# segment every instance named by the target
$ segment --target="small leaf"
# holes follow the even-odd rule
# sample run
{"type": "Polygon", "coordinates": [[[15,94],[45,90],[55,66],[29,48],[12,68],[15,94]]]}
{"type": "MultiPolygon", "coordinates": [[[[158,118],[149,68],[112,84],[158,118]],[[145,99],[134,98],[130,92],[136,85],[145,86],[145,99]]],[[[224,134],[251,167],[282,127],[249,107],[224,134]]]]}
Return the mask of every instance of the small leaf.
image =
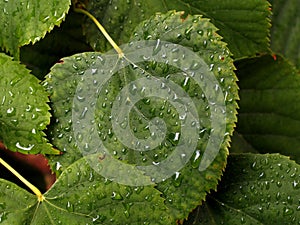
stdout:
{"type": "MultiPolygon", "coordinates": [[[[243,60],[237,63],[237,74],[239,79],[240,91],[240,108],[238,118],[237,132],[251,145],[261,153],[279,153],[290,156],[298,162],[300,162],[300,153],[298,150],[300,147],[300,104],[299,99],[300,91],[300,75],[295,68],[291,65],[283,58],[278,56],[276,61],[269,55],[247,60],[243,60]]],[[[235,142],[233,142],[232,146],[235,146],[235,142]]],[[[243,148],[240,144],[239,148],[243,148]]]]}
{"type": "Polygon", "coordinates": [[[160,197],[161,193],[152,187],[136,187],[122,186],[107,180],[94,171],[84,159],[80,159],[66,170],[63,173],[49,191],[44,194],[45,200],[39,203],[36,196],[32,195],[8,181],[0,180],[0,222],[7,224],[21,225],[26,224],[34,225],[47,224],[76,224],[80,225],[85,224],[145,224],[162,225],[173,224],[167,209],[164,204],[164,199],[160,197]]]}
{"type": "Polygon", "coordinates": [[[271,0],[273,14],[272,17],[271,42],[271,47],[273,51],[277,52],[282,54],[295,64],[299,71],[300,67],[300,47],[299,43],[300,37],[300,15],[299,13],[300,9],[300,5],[298,0],[271,0]]]}
{"type": "Polygon", "coordinates": [[[0,85],[2,88],[0,91],[0,140],[2,140],[6,147],[13,151],[15,151],[27,154],[35,154],[39,153],[46,154],[57,154],[60,152],[53,149],[51,145],[48,143],[43,131],[50,122],[49,106],[47,105],[48,99],[47,93],[39,83],[39,80],[32,75],[30,73],[25,67],[4,54],[0,52],[0,85]]]}
{"type": "Polygon", "coordinates": [[[233,154],[228,157],[228,164],[225,172],[217,192],[209,196],[207,202],[195,210],[184,224],[186,225],[191,224],[258,224],[296,224],[300,222],[299,200],[300,196],[299,192],[300,184],[299,174],[300,166],[287,157],[276,154],[267,155],[251,154],[233,154]]]}
{"type": "MultiPolygon", "coordinates": [[[[104,26],[114,39],[120,44],[126,43],[129,39],[136,25],[158,12],[166,12],[170,10],[184,11],[188,14],[202,15],[210,20],[220,30],[220,34],[228,45],[230,50],[236,59],[255,55],[257,53],[268,52],[269,44],[269,34],[270,24],[269,17],[271,14],[268,1],[254,0],[245,2],[238,0],[225,1],[221,0],[199,1],[177,0],[168,1],[156,0],[116,1],[117,0],[110,1],[104,0],[98,1],[89,1],[88,8],[104,26]]],[[[89,42],[94,49],[104,51],[111,48],[101,34],[100,36],[97,29],[90,20],[84,25],[86,34],[89,42]]],[[[184,20],[185,16],[181,18],[184,20]]]]}
{"type": "Polygon", "coordinates": [[[82,28],[81,23],[83,15],[70,11],[67,16],[65,21],[61,23],[60,27],[55,27],[52,32],[46,35],[45,38],[36,43],[32,45],[28,45],[24,46],[20,49],[20,61],[28,67],[34,75],[40,79],[44,79],[45,75],[49,72],[51,67],[56,63],[63,57],[71,55],[80,52],[88,51],[92,48],[85,42],[86,37],[82,36],[82,28]]]}
{"type": "Polygon", "coordinates": [[[44,37],[47,32],[52,30],[55,25],[60,25],[69,9],[70,4],[70,0],[65,1],[55,0],[43,0],[39,1],[29,0],[21,0],[17,1],[9,0],[0,1],[0,7],[3,11],[0,15],[0,24],[1,28],[0,33],[0,48],[1,48],[11,53],[14,57],[19,58],[19,47],[30,43],[30,42],[34,43],[44,37]]]}

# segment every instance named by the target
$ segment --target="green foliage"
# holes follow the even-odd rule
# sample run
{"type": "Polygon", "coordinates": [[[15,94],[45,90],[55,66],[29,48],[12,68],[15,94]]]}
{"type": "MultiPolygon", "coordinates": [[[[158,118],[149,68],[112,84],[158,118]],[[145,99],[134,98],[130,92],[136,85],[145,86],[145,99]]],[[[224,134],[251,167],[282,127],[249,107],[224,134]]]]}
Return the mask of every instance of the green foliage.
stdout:
{"type": "MultiPolygon", "coordinates": [[[[166,134],[167,138],[162,146],[149,152],[144,153],[128,149],[122,152],[127,147],[116,139],[120,138],[114,132],[110,121],[111,109],[112,104],[119,94],[119,90],[133,81],[144,76],[140,69],[153,76],[162,77],[170,76],[168,79],[183,87],[197,105],[197,110],[202,123],[203,139],[199,140],[197,145],[198,153],[203,154],[208,141],[209,133],[204,131],[213,129],[208,116],[203,117],[210,106],[208,102],[201,97],[204,93],[195,82],[191,81],[188,86],[184,85],[185,76],[172,74],[159,66],[151,68],[147,65],[139,65],[140,71],[130,66],[114,75],[109,82],[109,84],[104,86],[98,97],[96,111],[98,126],[101,130],[100,137],[106,147],[118,158],[122,155],[122,160],[139,165],[146,165],[150,162],[161,161],[165,158],[165,154],[170,155],[174,149],[174,143],[173,139],[176,132],[180,132],[180,127],[175,125],[179,118],[172,116],[176,111],[167,112],[171,106],[166,104],[164,100],[158,101],[150,98],[146,104],[142,102],[136,105],[138,110],[132,112],[132,128],[139,131],[139,136],[143,138],[148,136],[149,131],[144,129],[148,125],[152,118],[161,117],[167,124],[171,132],[166,134]]],[[[145,32],[155,40],[160,39],[174,43],[179,43],[184,46],[189,47],[199,54],[207,63],[213,63],[216,67],[213,71],[215,76],[220,82],[222,91],[229,93],[226,101],[228,120],[226,131],[231,135],[234,125],[236,108],[237,88],[235,83],[236,79],[232,70],[234,67],[227,48],[224,43],[220,41],[220,36],[216,34],[216,28],[207,20],[197,16],[191,16],[183,22],[181,18],[181,13],[170,12],[165,15],[156,15],[143,23],[135,29],[133,42],[145,38],[145,32]],[[169,27],[165,36],[165,27],[169,27]],[[185,33],[188,26],[189,34],[185,33]],[[204,32],[199,34],[198,30],[204,32]],[[205,45],[201,44],[207,41],[205,45]],[[181,27],[184,22],[185,26],[181,27]]],[[[69,123],[72,119],[72,105],[78,83],[84,76],[92,76],[93,71],[100,71],[104,67],[102,61],[112,65],[117,63],[118,57],[110,58],[108,54],[85,53],[62,59],[63,63],[55,65],[46,79],[45,84],[51,97],[52,106],[57,123],[53,127],[51,135],[54,145],[65,151],[64,156],[51,157],[50,162],[54,171],[55,169],[63,170],[81,156],[81,151],[77,148],[72,125],[69,123]]],[[[182,219],[205,198],[206,192],[215,188],[224,168],[228,151],[227,149],[229,138],[226,138],[215,160],[206,171],[199,173],[198,168],[201,158],[192,158],[190,163],[178,173],[178,177],[173,177],[158,185],[157,189],[162,191],[169,207],[174,210],[174,217],[182,219]],[[180,197],[189,189],[184,199],[180,197]]],[[[187,59],[187,67],[193,67],[194,59],[187,59]]],[[[165,59],[171,61],[175,59],[166,54],[165,59]]],[[[81,132],[82,136],[92,135],[88,129],[87,133],[81,132]]],[[[133,61],[131,54],[125,55],[129,61],[133,61]]],[[[134,57],[147,57],[143,55],[136,56],[139,53],[134,53],[134,57]]],[[[210,71],[203,70],[203,74],[207,76],[210,71]]],[[[100,79],[106,79],[105,77],[101,78],[101,73],[99,72],[100,79]]],[[[91,140],[88,145],[93,145],[91,140]]],[[[87,88],[91,88],[92,82],[87,88]]],[[[208,89],[209,92],[215,91],[208,89]]]]}
{"type": "Polygon", "coordinates": [[[37,78],[30,74],[28,70],[22,65],[14,61],[8,56],[0,52],[0,83],[1,87],[0,94],[1,98],[0,119],[0,139],[2,140],[6,147],[13,151],[17,151],[27,154],[35,154],[39,153],[48,154],[58,154],[59,151],[53,149],[51,144],[47,143],[48,142],[43,131],[50,122],[50,117],[47,94],[40,84],[37,78]]]}
{"type": "MultiPolygon", "coordinates": [[[[221,0],[191,0],[193,1],[181,0],[166,1],[156,0],[142,0],[133,1],[129,0],[123,1],[111,0],[113,1],[103,0],[98,1],[91,0],[88,6],[88,8],[107,29],[113,38],[117,40],[119,44],[127,43],[133,31],[138,24],[153,14],[160,12],[165,12],[172,10],[184,11],[189,14],[203,15],[211,20],[212,23],[220,30],[219,34],[224,37],[224,40],[228,45],[235,58],[241,58],[253,56],[257,53],[268,52],[269,40],[268,41],[270,23],[268,18],[270,15],[269,4],[267,1],[253,0],[245,2],[238,0],[225,1],[221,0]]],[[[100,50],[104,51],[111,48],[92,22],[88,20],[85,26],[85,32],[92,47],[96,50],[100,50]]]]}
{"type": "Polygon", "coordinates": [[[232,154],[228,159],[227,171],[221,181],[217,192],[211,195],[208,199],[205,204],[195,210],[190,216],[190,221],[184,224],[279,224],[296,224],[300,222],[299,207],[299,190],[300,186],[299,173],[300,166],[286,157],[275,154],[268,154],[264,155],[258,154],[232,154]]]}
{"type": "Polygon", "coordinates": [[[171,219],[160,192],[149,186],[145,187],[126,187],[119,185],[104,178],[91,168],[83,157],[65,170],[50,190],[44,194],[45,200],[42,202],[38,202],[35,196],[11,183],[4,180],[0,182],[0,203],[1,211],[5,212],[0,214],[0,221],[6,224],[62,224],[112,224],[171,224],[171,219]]]}
{"type": "MultiPolygon", "coordinates": [[[[2,49],[15,57],[15,61],[4,53],[0,53],[0,147],[4,144],[9,150],[29,154],[43,153],[48,158],[51,169],[57,176],[57,180],[51,188],[41,196],[35,188],[27,185],[36,195],[30,193],[8,180],[0,179],[0,224],[202,224],[300,224],[299,205],[299,105],[298,99],[299,81],[299,5],[296,0],[283,1],[241,0],[162,1],[100,0],[85,1],[87,9],[97,18],[124,52],[124,58],[115,52],[90,19],[69,11],[70,1],[17,1],[7,0],[0,3],[3,12],[0,16],[0,45],[2,49]],[[164,167],[160,167],[170,157],[172,176],[164,178],[164,167]],[[124,109],[116,111],[114,107],[122,102],[122,97],[130,107],[127,118],[124,109]],[[179,106],[193,119],[200,118],[198,123],[188,123],[179,106]],[[223,135],[219,147],[209,141],[216,135],[223,135]],[[178,147],[182,150],[179,158],[171,158],[178,147]],[[174,95],[170,87],[175,87],[185,94],[174,95]],[[135,150],[141,143],[152,150],[135,150]],[[143,181],[145,185],[130,185],[124,181],[136,182],[143,181]],[[169,90],[165,97],[157,97],[161,90],[169,90]],[[113,122],[119,120],[121,132],[117,130],[113,122]],[[204,80],[197,82],[198,71],[204,80]],[[191,153],[191,158],[185,161],[186,153],[191,153]],[[240,98],[238,116],[236,103],[240,98]],[[163,179],[155,182],[159,173],[163,179]],[[92,49],[102,52],[88,52],[92,49]],[[238,94],[237,79],[240,90],[238,94]]],[[[84,9],[84,5],[74,0],[72,6],[84,9]]]]}
{"type": "MultiPolygon", "coordinates": [[[[299,121],[300,101],[298,102],[300,86],[300,77],[297,71],[288,61],[283,58],[278,56],[275,61],[272,57],[267,55],[249,60],[243,60],[236,63],[237,70],[237,74],[239,78],[239,85],[241,89],[240,94],[240,100],[239,104],[240,108],[238,119],[239,123],[236,131],[255,149],[260,153],[277,152],[291,157],[300,163],[300,153],[298,149],[300,148],[300,125],[299,121]]],[[[245,143],[234,147],[235,141],[233,144],[234,148],[244,149],[245,143]]]]}
{"type": "Polygon", "coordinates": [[[60,25],[69,9],[70,4],[70,0],[65,1],[55,0],[52,1],[44,0],[38,2],[31,0],[22,0],[18,1],[10,0],[5,0],[0,2],[0,7],[3,11],[0,16],[0,24],[1,28],[0,35],[0,47],[12,54],[15,58],[19,59],[19,47],[27,44],[36,42],[45,36],[47,32],[52,30],[55,25],[60,25]]]}
{"type": "Polygon", "coordinates": [[[272,5],[273,9],[273,13],[272,17],[273,25],[271,31],[271,46],[272,50],[282,54],[286,57],[296,65],[299,70],[300,66],[300,46],[299,42],[300,38],[300,16],[299,12],[300,10],[300,6],[299,1],[295,0],[271,0],[272,5]]]}

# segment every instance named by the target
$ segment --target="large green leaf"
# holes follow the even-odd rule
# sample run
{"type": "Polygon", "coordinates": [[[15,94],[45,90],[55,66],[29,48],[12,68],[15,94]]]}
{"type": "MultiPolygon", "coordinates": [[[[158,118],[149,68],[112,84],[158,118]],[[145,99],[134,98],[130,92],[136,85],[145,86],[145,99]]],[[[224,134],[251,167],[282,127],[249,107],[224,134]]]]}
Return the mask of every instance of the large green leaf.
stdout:
{"type": "Polygon", "coordinates": [[[300,66],[300,46],[299,42],[300,38],[300,5],[298,0],[271,0],[273,11],[272,19],[271,40],[271,46],[272,50],[276,52],[281,53],[285,56],[296,65],[299,70],[300,66]]]}
{"type": "MultiPolygon", "coordinates": [[[[120,163],[113,168],[118,175],[112,179],[117,180],[138,179],[129,172],[130,167],[122,172],[122,165],[138,165],[143,168],[158,164],[171,156],[178,146],[184,146],[188,143],[195,142],[195,149],[187,145],[179,154],[181,162],[174,159],[173,165],[184,164],[184,169],[170,166],[173,176],[158,185],[158,189],[163,192],[171,211],[175,218],[182,219],[205,198],[206,192],[215,189],[226,163],[226,158],[228,153],[229,137],[232,133],[236,119],[237,95],[236,77],[233,72],[234,67],[229,52],[224,43],[220,41],[221,37],[216,33],[216,29],[209,21],[198,16],[190,16],[183,21],[180,12],[169,12],[151,18],[137,28],[131,42],[124,46],[125,56],[123,60],[119,59],[117,54],[110,52],[104,54],[96,53],[84,53],[62,59],[61,63],[54,66],[47,77],[45,84],[49,92],[56,122],[53,126],[51,137],[53,142],[59,149],[64,151],[64,156],[50,157],[50,163],[55,171],[63,170],[69,165],[87,152],[98,152],[107,155],[104,159],[96,157],[92,163],[97,164],[104,164],[110,159],[116,160],[120,163]],[[142,93],[154,82],[161,82],[150,87],[158,89],[152,95],[143,97],[132,106],[127,122],[120,119],[124,128],[120,135],[113,126],[114,105],[118,105],[117,99],[129,99],[134,98],[128,93],[142,93]],[[151,122],[157,118],[164,120],[167,130],[160,143],[150,151],[136,150],[125,140],[135,140],[131,133],[140,141],[131,143],[144,143],[144,140],[153,138],[153,144],[162,137],[150,128],[151,122]],[[195,137],[193,128],[187,131],[187,137],[181,129],[194,124],[186,121],[186,115],[192,112],[194,118],[199,117],[200,125],[195,137]],[[173,97],[154,97],[162,90],[168,90],[167,85],[172,85],[177,88],[173,97]],[[184,114],[179,111],[172,99],[188,105],[184,114]],[[221,135],[221,141],[218,146],[212,146],[211,140],[217,135],[221,135]],[[190,161],[185,159],[185,153],[192,156],[190,161]],[[79,114],[79,119],[74,120],[74,112],[79,114]],[[216,118],[216,112],[220,112],[223,116],[216,118]],[[122,67],[110,74],[109,70],[113,70],[118,67],[122,67]],[[203,81],[198,83],[198,75],[203,81]],[[91,128],[89,124],[98,124],[91,128]],[[221,112],[222,103],[225,107],[221,112]],[[143,42],[144,37],[149,40],[143,42]],[[139,83],[132,83],[140,79],[139,83]],[[206,83],[209,79],[211,83],[206,83]],[[95,115],[90,114],[94,111],[95,115]],[[165,78],[167,83],[163,82],[165,78]]],[[[145,171],[150,178],[153,174],[145,171]]]]}
{"type": "MultiPolygon", "coordinates": [[[[267,52],[269,45],[269,31],[270,25],[268,17],[270,16],[269,4],[267,1],[255,0],[246,1],[234,0],[230,1],[216,0],[194,0],[190,1],[184,0],[173,0],[165,1],[161,0],[133,1],[121,1],[115,0],[111,1],[105,0],[95,1],[89,1],[88,8],[100,21],[116,41],[120,44],[126,43],[135,27],[139,23],[157,12],[164,12],[171,10],[185,11],[190,14],[199,14],[209,18],[216,27],[220,29],[220,33],[224,38],[235,58],[239,58],[256,55],[256,53],[267,52]]],[[[96,27],[89,21],[87,21],[85,32],[91,45],[94,49],[104,51],[110,47],[102,35],[100,35],[96,27]]],[[[182,16],[183,21],[185,16],[182,16]]]]}
{"type": "MultiPolygon", "coordinates": [[[[300,162],[300,113],[299,115],[300,107],[299,97],[300,93],[300,76],[296,69],[281,57],[278,56],[276,61],[272,57],[268,55],[248,60],[244,60],[237,63],[237,74],[239,79],[240,93],[240,109],[238,119],[237,131],[247,142],[262,153],[272,152],[290,156],[298,162],[300,162]]],[[[244,148],[240,145],[233,148],[244,148]]],[[[233,142],[234,147],[237,142],[233,142]]]]}
{"type": "Polygon", "coordinates": [[[0,140],[2,140],[6,147],[13,151],[16,151],[28,154],[29,153],[34,154],[38,153],[49,154],[57,154],[60,152],[53,149],[51,145],[48,143],[43,131],[50,122],[49,106],[47,105],[48,99],[47,93],[39,83],[39,80],[32,75],[30,73],[25,67],[4,54],[0,52],[0,84],[1,88],[0,93],[0,140]]]}
{"type": "Polygon", "coordinates": [[[94,171],[84,159],[80,159],[69,167],[59,178],[49,191],[44,194],[45,199],[39,203],[37,197],[20,188],[14,184],[4,180],[0,179],[0,221],[2,224],[27,225],[39,225],[43,224],[47,225],[66,224],[112,224],[116,225],[131,224],[154,224],[174,224],[164,204],[164,199],[160,197],[161,193],[152,187],[137,187],[121,186],[102,177],[94,171]]]}
{"type": "Polygon", "coordinates": [[[5,0],[0,2],[0,7],[2,11],[0,15],[0,24],[1,28],[0,33],[0,48],[1,48],[9,52],[17,58],[19,58],[19,47],[30,43],[30,42],[34,43],[44,37],[47,32],[53,29],[54,25],[60,25],[69,9],[71,0],[42,0],[38,1],[30,0],[21,0],[17,1],[11,0],[5,0]]]}
{"type": "MultiPolygon", "coordinates": [[[[183,20],[181,13],[175,13],[171,12],[165,16],[163,15],[158,15],[140,24],[134,32],[134,36],[131,40],[139,40],[144,39],[149,40],[162,39],[174,43],[178,43],[192,49],[200,55],[209,66],[213,65],[212,71],[217,79],[223,92],[226,96],[226,100],[227,133],[231,135],[234,129],[235,115],[237,106],[235,101],[238,99],[235,74],[232,72],[233,68],[232,61],[228,55],[225,57],[227,50],[224,43],[220,42],[221,37],[216,33],[217,29],[206,19],[204,19],[199,16],[189,16],[183,20]]],[[[180,171],[181,180],[178,186],[174,186],[174,182],[171,178],[165,182],[158,184],[158,189],[162,191],[166,197],[168,206],[174,210],[178,214],[182,214],[184,218],[195,206],[200,204],[200,200],[204,200],[206,193],[199,190],[203,189],[214,189],[218,179],[220,179],[221,172],[225,165],[222,161],[226,157],[229,137],[226,137],[222,145],[218,156],[213,164],[205,171],[199,173],[193,162],[180,171]]],[[[205,115],[206,105],[197,101],[198,97],[194,96],[199,115],[205,115]]],[[[203,95],[202,91],[193,87],[192,84],[186,90],[191,97],[196,93],[203,95]]],[[[202,149],[208,142],[203,140],[198,142],[198,147],[202,156],[202,149]]],[[[209,124],[209,120],[201,118],[203,124],[209,124]]],[[[206,127],[207,130],[214,129],[212,124],[206,127]]]]}
{"type": "Polygon", "coordinates": [[[228,164],[225,172],[217,192],[209,196],[204,204],[195,210],[184,224],[204,225],[207,224],[228,224],[233,225],[244,224],[248,225],[265,224],[283,224],[281,225],[299,224],[300,220],[299,202],[300,194],[299,190],[300,186],[300,181],[299,176],[300,166],[286,157],[276,154],[270,155],[248,154],[236,154],[228,156],[228,164]]]}

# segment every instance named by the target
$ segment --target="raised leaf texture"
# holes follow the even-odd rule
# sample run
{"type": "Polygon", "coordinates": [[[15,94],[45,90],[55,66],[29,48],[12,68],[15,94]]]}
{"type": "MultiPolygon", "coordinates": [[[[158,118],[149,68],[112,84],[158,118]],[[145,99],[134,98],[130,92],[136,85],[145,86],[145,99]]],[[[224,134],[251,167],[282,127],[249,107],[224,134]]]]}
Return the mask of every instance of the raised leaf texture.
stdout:
{"type": "Polygon", "coordinates": [[[206,202],[195,210],[184,224],[186,225],[191,224],[199,225],[212,224],[283,224],[298,224],[300,221],[299,201],[300,175],[300,166],[286,157],[276,154],[269,155],[249,154],[233,154],[228,157],[228,164],[225,172],[217,192],[208,197],[206,202]]]}
{"type": "MultiPolygon", "coordinates": [[[[188,16],[184,20],[181,13],[170,12],[164,16],[159,14],[151,19],[140,24],[134,32],[134,37],[130,40],[137,40],[144,39],[149,40],[154,39],[162,39],[174,43],[178,43],[191,49],[201,56],[208,65],[210,65],[212,71],[217,79],[222,90],[226,97],[227,135],[231,135],[233,131],[237,106],[236,101],[238,99],[236,81],[235,74],[234,76],[232,62],[225,44],[220,41],[221,37],[216,33],[217,29],[206,19],[204,19],[199,16],[188,16]]],[[[222,162],[228,153],[227,149],[229,140],[229,136],[226,136],[222,145],[218,156],[213,163],[207,170],[200,173],[197,170],[198,163],[196,159],[192,159],[190,164],[180,171],[181,180],[179,185],[174,185],[174,180],[170,179],[165,182],[158,185],[158,189],[162,191],[166,197],[168,206],[176,212],[175,214],[182,214],[184,218],[195,206],[200,204],[200,200],[204,200],[207,189],[214,189],[217,183],[225,164],[222,162]],[[201,189],[206,191],[200,192],[201,189]]],[[[192,86],[192,82],[186,90],[190,96],[192,96],[197,105],[197,108],[200,115],[205,115],[206,102],[198,102],[197,96],[203,95],[202,91],[192,86]],[[193,96],[197,93],[199,95],[193,96]]],[[[203,147],[207,145],[207,140],[202,140],[197,144],[202,156],[203,147]]],[[[209,124],[211,121],[207,118],[201,118],[201,124],[209,124]]],[[[213,129],[213,124],[206,125],[205,130],[213,129]]],[[[209,138],[210,134],[204,131],[204,139],[209,138]]]]}
{"type": "Polygon", "coordinates": [[[300,4],[298,0],[271,0],[272,8],[273,8],[271,36],[271,49],[277,53],[281,53],[296,65],[299,71],[300,65],[300,8],[300,4]]]}
{"type": "MultiPolygon", "coordinates": [[[[246,1],[234,0],[230,1],[216,0],[191,0],[193,1],[181,0],[166,1],[160,0],[133,1],[129,0],[123,1],[112,0],[112,1],[105,0],[95,1],[89,1],[88,8],[100,21],[116,41],[120,44],[127,43],[131,34],[137,24],[158,12],[166,12],[170,10],[185,11],[190,14],[199,14],[210,19],[213,24],[220,30],[219,33],[223,36],[224,40],[228,45],[235,58],[241,58],[255,55],[256,53],[267,52],[269,47],[269,32],[270,24],[269,17],[271,12],[267,1],[256,0],[246,1]]],[[[96,27],[89,21],[87,21],[85,32],[91,45],[94,49],[104,51],[110,47],[104,37],[100,35],[96,27]]]]}
{"type": "Polygon", "coordinates": [[[30,224],[31,219],[33,216],[36,208],[37,202],[37,198],[25,190],[17,186],[17,185],[6,180],[0,179],[0,223],[5,224],[13,224],[17,225],[26,224],[30,224]]]}
{"type": "Polygon", "coordinates": [[[160,192],[150,186],[146,187],[125,187],[109,181],[95,172],[83,158],[69,167],[60,177],[52,187],[45,195],[45,201],[38,203],[37,197],[16,186],[16,185],[4,180],[0,181],[0,221],[4,224],[25,225],[39,225],[74,224],[78,225],[87,224],[113,224],[117,225],[126,224],[134,224],[138,225],[143,224],[162,224],[173,224],[167,209],[164,204],[164,199],[160,196],[160,192]]]}
{"type": "Polygon", "coordinates": [[[69,9],[70,4],[70,0],[42,0],[38,1],[30,0],[21,0],[17,1],[11,0],[5,0],[0,2],[0,7],[3,11],[0,15],[0,24],[1,28],[0,33],[0,48],[1,48],[11,53],[14,57],[19,58],[19,47],[30,43],[30,42],[34,43],[44,37],[47,32],[53,29],[54,25],[60,25],[69,9]]]}
{"type": "Polygon", "coordinates": [[[81,24],[83,17],[83,15],[70,11],[67,16],[65,21],[61,23],[60,27],[56,27],[40,41],[32,45],[28,45],[24,46],[20,49],[20,61],[25,64],[31,70],[34,75],[40,79],[44,79],[44,76],[49,72],[51,67],[56,63],[63,57],[75,54],[75,53],[87,51],[91,50],[91,47],[86,43],[85,38],[82,34],[82,28],[81,24]]]}
{"type": "Polygon", "coordinates": [[[28,154],[29,153],[34,154],[38,153],[49,154],[57,154],[60,152],[53,149],[51,145],[48,143],[43,131],[50,122],[50,117],[47,94],[43,87],[39,84],[39,80],[32,75],[30,73],[25,67],[4,54],[0,52],[0,84],[1,88],[0,93],[0,139],[5,145],[10,150],[28,154]]]}
{"type": "MultiPolygon", "coordinates": [[[[300,154],[299,150],[300,146],[300,117],[299,113],[300,109],[299,95],[300,81],[300,76],[296,69],[281,57],[277,57],[277,61],[272,57],[267,55],[253,59],[240,61],[236,65],[238,69],[237,74],[239,79],[240,93],[240,109],[238,119],[237,131],[249,144],[261,153],[272,152],[290,156],[298,162],[300,162],[300,154]]],[[[240,144],[237,148],[244,148],[240,144]]],[[[235,141],[232,146],[236,146],[235,141]]]]}
{"type": "MultiPolygon", "coordinates": [[[[185,122],[185,116],[180,114],[174,105],[167,103],[175,97],[162,99],[146,96],[136,103],[130,112],[128,121],[122,125],[125,129],[120,135],[115,131],[111,121],[114,116],[112,109],[119,94],[124,87],[131,87],[128,92],[143,94],[143,90],[155,80],[167,79],[188,95],[196,106],[196,113],[200,117],[201,129],[196,138],[196,149],[192,150],[192,158],[181,171],[172,171],[174,175],[158,185],[158,189],[162,192],[167,204],[175,218],[182,219],[205,198],[206,193],[215,188],[225,166],[228,149],[229,135],[232,134],[235,121],[237,92],[236,78],[233,72],[234,67],[229,52],[224,43],[220,41],[221,37],[216,33],[216,29],[209,21],[198,16],[190,16],[182,21],[182,13],[169,12],[152,18],[139,26],[136,30],[130,44],[123,46],[126,58],[120,61],[117,55],[112,52],[103,54],[97,53],[84,53],[62,59],[61,63],[54,66],[47,77],[45,84],[49,92],[56,120],[51,135],[54,145],[65,152],[62,156],[49,158],[53,169],[58,172],[80,158],[82,153],[98,151],[102,153],[106,147],[113,158],[124,164],[137,164],[143,166],[158,164],[169,156],[180,142],[179,134],[185,140],[181,130],[181,126],[191,126],[185,122]],[[141,142],[153,134],[149,125],[154,117],[165,121],[167,130],[165,137],[156,149],[146,151],[137,151],[124,143],[131,131],[141,142]],[[218,129],[213,130],[212,118],[214,117],[211,111],[218,100],[223,98],[222,104],[226,104],[226,109],[221,113],[227,117],[224,121],[224,133],[218,129]],[[201,72],[202,78],[212,76],[216,83],[212,85],[199,86],[192,77],[186,75],[199,68],[201,72]],[[222,139],[221,147],[213,149],[205,149],[214,133],[221,135],[222,139]],[[178,48],[176,44],[180,44],[190,51],[194,50],[194,57],[189,57],[183,54],[177,55],[178,48]],[[211,155],[213,159],[206,169],[200,172],[198,168],[202,159],[211,155]],[[114,73],[112,77],[108,77],[107,70],[123,65],[128,65],[114,73]],[[91,110],[89,105],[95,105],[95,117],[88,116],[91,110]],[[91,122],[98,125],[95,129],[87,129],[86,125],[91,122]],[[217,93],[222,93],[215,102],[210,99],[209,95],[213,96],[217,93]],[[182,61],[185,69],[185,73],[174,65],[181,65],[181,59],[188,59],[182,61]],[[139,79],[150,79],[132,86],[132,82],[139,79]],[[74,120],[74,115],[72,109],[78,112],[80,120],[74,120]],[[140,43],[149,44],[151,48],[147,48],[143,53],[144,46],[140,43]],[[98,97],[97,101],[89,99],[94,95],[98,97]],[[87,107],[78,108],[84,101],[87,107]],[[139,60],[136,65],[127,62],[139,60]],[[164,44],[160,39],[165,40],[170,44],[164,44]],[[96,128],[97,136],[92,135],[96,128]],[[142,40],[148,36],[148,42],[142,40]],[[98,85],[100,89],[93,89],[98,85]],[[164,48],[170,48],[165,52],[164,48]],[[72,107],[73,102],[77,104],[72,107]],[[85,118],[88,122],[84,123],[85,118]]],[[[162,90],[167,85],[162,82],[152,86],[162,90]]],[[[104,164],[109,158],[101,156],[100,162],[104,164]]],[[[116,174],[122,173],[122,168],[115,167],[116,174]]],[[[178,102],[185,102],[188,97],[178,98],[178,102]]],[[[124,174],[125,179],[130,179],[130,173],[126,173],[127,169],[124,174]]],[[[121,98],[125,99],[128,94],[125,90],[121,98]]],[[[191,104],[185,112],[192,111],[191,104]]],[[[186,155],[181,152],[183,162],[186,155]]],[[[118,180],[120,176],[111,179],[118,180]]],[[[100,159],[95,157],[98,164],[100,159]]],[[[222,116],[216,120],[223,120],[222,116]]]]}

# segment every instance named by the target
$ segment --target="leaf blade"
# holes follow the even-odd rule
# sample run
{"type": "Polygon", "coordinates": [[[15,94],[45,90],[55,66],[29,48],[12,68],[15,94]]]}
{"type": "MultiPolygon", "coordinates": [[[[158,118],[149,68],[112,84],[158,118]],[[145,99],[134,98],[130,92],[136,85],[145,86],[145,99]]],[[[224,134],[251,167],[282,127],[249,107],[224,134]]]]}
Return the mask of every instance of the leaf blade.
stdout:
{"type": "Polygon", "coordinates": [[[30,42],[34,43],[45,36],[48,31],[52,30],[55,25],[59,25],[61,23],[69,9],[70,4],[70,0],[66,1],[60,1],[56,0],[48,1],[39,1],[39,3],[31,0],[24,0],[16,2],[10,1],[1,1],[0,6],[2,8],[4,13],[0,14],[0,24],[2,28],[0,32],[0,44],[1,48],[11,53],[14,57],[19,58],[19,47],[30,43],[30,42]]]}
{"type": "Polygon", "coordinates": [[[271,31],[271,46],[272,50],[276,53],[280,53],[284,55],[288,59],[295,64],[299,71],[300,63],[300,47],[299,43],[300,35],[300,18],[299,14],[300,8],[299,3],[295,0],[284,1],[280,0],[278,1],[270,0],[273,8],[272,23],[273,25],[271,31]]]}
{"type": "Polygon", "coordinates": [[[7,224],[29,224],[34,213],[34,210],[37,204],[37,198],[33,195],[23,189],[12,183],[6,180],[0,179],[0,221],[7,224]]]}
{"type": "MultiPolygon", "coordinates": [[[[269,52],[269,37],[270,22],[269,18],[271,14],[269,2],[265,1],[255,0],[244,2],[238,0],[230,1],[215,0],[211,1],[189,1],[185,0],[165,1],[158,0],[154,1],[109,1],[102,1],[89,1],[88,8],[104,26],[116,41],[120,44],[122,44],[128,41],[131,33],[136,25],[146,19],[158,12],[166,12],[170,10],[185,11],[189,14],[199,14],[209,18],[214,25],[220,29],[219,33],[223,36],[225,42],[227,42],[230,50],[236,59],[253,56],[258,53],[264,53],[269,52]]],[[[94,49],[104,51],[111,48],[110,47],[95,28],[88,20],[85,31],[89,42],[94,49]]]]}
{"type": "Polygon", "coordinates": [[[298,172],[300,167],[295,162],[284,156],[277,154],[268,154],[264,155],[256,154],[234,154],[228,157],[228,166],[218,189],[218,192],[213,194],[208,200],[208,203],[198,208],[185,224],[212,224],[208,221],[215,221],[217,225],[223,222],[234,224],[270,224],[274,223],[287,224],[297,223],[299,220],[298,201],[296,200],[299,193],[299,179],[298,172]],[[206,218],[207,208],[211,214],[210,220],[206,221],[206,218]]]}
{"type": "Polygon", "coordinates": [[[43,131],[50,122],[50,115],[49,110],[50,108],[47,103],[49,100],[46,92],[40,84],[38,79],[31,75],[25,67],[14,61],[9,57],[2,53],[1,52],[0,57],[1,64],[0,69],[1,77],[0,81],[2,89],[1,92],[1,100],[0,119],[1,125],[0,132],[0,136],[5,146],[11,150],[27,154],[29,153],[34,154],[40,153],[45,154],[59,154],[59,151],[54,149],[51,144],[47,140],[43,131]]]}
{"type": "Polygon", "coordinates": [[[256,58],[239,62],[236,65],[238,69],[237,74],[240,81],[240,111],[238,118],[237,132],[242,135],[247,142],[262,153],[279,153],[290,156],[299,163],[299,151],[296,150],[299,148],[299,116],[298,111],[299,106],[298,101],[299,73],[287,60],[279,56],[275,61],[273,57],[267,55],[256,58]]]}

